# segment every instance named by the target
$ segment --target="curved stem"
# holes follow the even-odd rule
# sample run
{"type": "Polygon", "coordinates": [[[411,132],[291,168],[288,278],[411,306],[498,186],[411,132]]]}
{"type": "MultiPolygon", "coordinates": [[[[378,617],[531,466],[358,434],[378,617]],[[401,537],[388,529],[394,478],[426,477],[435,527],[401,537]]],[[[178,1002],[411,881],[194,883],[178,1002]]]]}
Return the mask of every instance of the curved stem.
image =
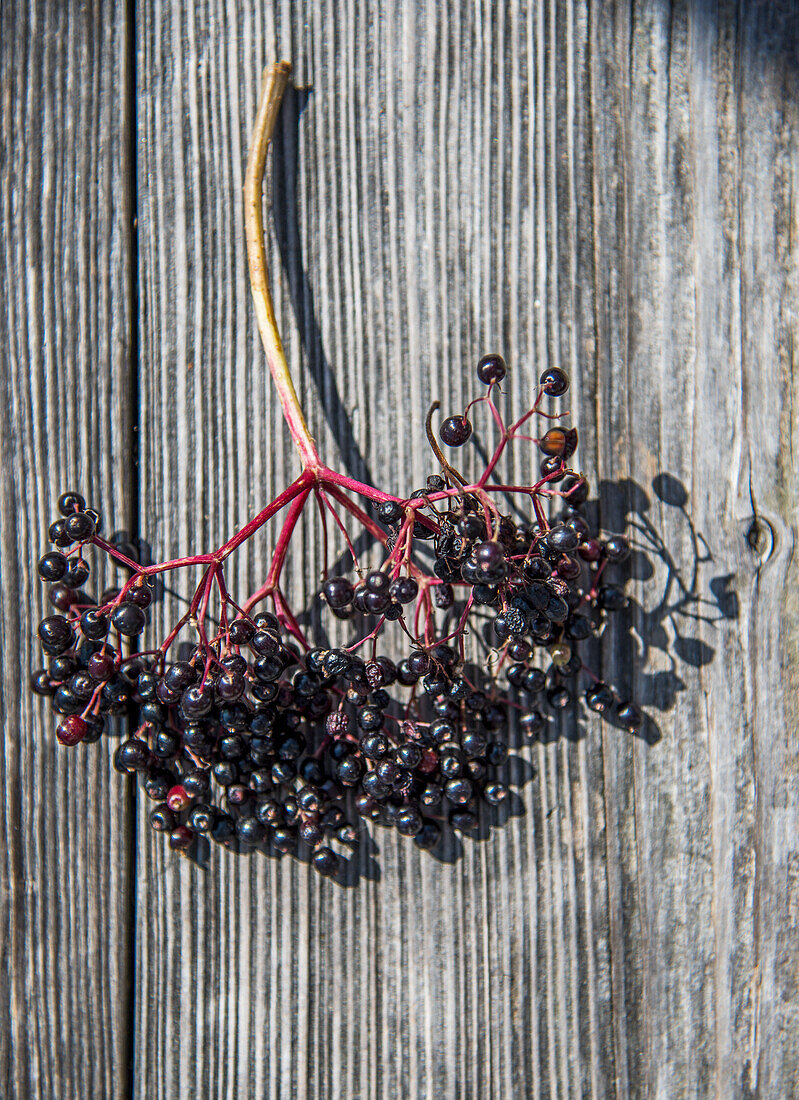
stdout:
{"type": "Polygon", "coordinates": [[[263,183],[267,152],[291,70],[290,64],[284,61],[268,66],[264,72],[261,95],[249,152],[244,188],[244,213],[250,280],[258,325],[267,360],[290,432],[299,452],[304,469],[316,469],[321,465],[316,448],[305,421],[292,380],[277,325],[269,282],[264,236],[263,215],[263,183]]]}

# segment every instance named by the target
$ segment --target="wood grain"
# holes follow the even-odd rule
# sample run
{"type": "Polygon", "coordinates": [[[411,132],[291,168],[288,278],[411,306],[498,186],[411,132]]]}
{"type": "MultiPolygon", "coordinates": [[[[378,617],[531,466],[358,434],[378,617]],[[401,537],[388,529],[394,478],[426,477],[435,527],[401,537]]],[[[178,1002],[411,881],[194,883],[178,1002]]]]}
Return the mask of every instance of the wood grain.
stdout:
{"type": "MultiPolygon", "coordinates": [[[[0,606],[4,748],[2,759],[2,966],[0,972],[0,1093],[6,1097],[114,1097],[127,1095],[130,1037],[129,986],[132,955],[132,822],[127,787],[111,767],[112,740],[67,751],[56,746],[53,715],[26,687],[30,671],[44,663],[35,635],[47,595],[35,572],[60,492],[75,487],[97,504],[107,518],[124,527],[134,481],[131,446],[135,414],[130,349],[133,283],[126,88],[126,23],[124,6],[38,3],[4,3],[0,23],[1,104],[0,233],[2,240],[0,341],[3,387],[0,415],[2,598],[0,606]]],[[[102,574],[90,583],[101,588],[111,579],[102,574]]]]}
{"type": "MultiPolygon", "coordinates": [[[[215,855],[207,872],[173,860],[140,828],[137,1093],[314,1097],[774,1096],[789,1093],[797,1076],[796,1009],[796,684],[794,343],[797,8],[781,5],[475,5],[284,5],[236,13],[212,3],[139,7],[138,91],[142,266],[142,425],[149,475],[142,486],[159,556],[219,541],[296,472],[257,343],[248,299],[238,196],[261,64],[290,56],[299,90],[287,103],[273,173],[271,260],[279,315],[310,423],[323,451],[357,476],[376,471],[387,490],[408,490],[430,470],[418,441],[429,400],[462,408],[478,353],[500,346],[513,366],[512,405],[519,410],[545,364],[570,370],[585,467],[596,478],[605,528],[636,524],[635,607],[626,628],[606,637],[601,670],[649,704],[652,723],[644,739],[568,715],[545,743],[519,751],[520,814],[446,865],[379,831],[375,837],[380,875],[343,891],[293,863],[215,855]]],[[[310,533],[293,572],[296,602],[308,600],[319,546],[310,533]]],[[[254,586],[265,560],[258,550],[243,552],[238,579],[254,586]]]]}

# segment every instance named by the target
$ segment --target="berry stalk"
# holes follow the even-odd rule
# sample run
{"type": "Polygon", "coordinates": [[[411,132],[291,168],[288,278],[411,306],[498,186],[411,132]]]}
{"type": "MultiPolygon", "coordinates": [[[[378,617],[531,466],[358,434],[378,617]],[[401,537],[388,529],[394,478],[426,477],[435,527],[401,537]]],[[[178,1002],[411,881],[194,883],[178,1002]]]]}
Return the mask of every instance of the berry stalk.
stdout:
{"type": "Polygon", "coordinates": [[[317,469],[321,465],[314,441],[309,432],[296,392],[285,355],[276,320],[270,286],[264,239],[263,212],[263,181],[268,149],[291,70],[290,63],[283,61],[268,66],[264,72],[261,97],[256,117],[247,166],[244,188],[245,226],[250,279],[258,326],[270,371],[275,384],[289,430],[297,447],[304,469],[317,469]]]}
{"type": "Polygon", "coordinates": [[[627,602],[622,583],[606,577],[629,557],[630,546],[622,536],[600,536],[583,510],[589,495],[588,481],[569,464],[578,444],[577,428],[555,424],[538,437],[521,431],[534,416],[556,423],[567,415],[541,408],[568,391],[569,379],[559,368],[544,369],[525,415],[507,424],[497,402],[508,367],[496,352],[481,357],[476,374],[487,391],[433,429],[434,401],[425,424],[438,472],[401,498],[338,472],[322,462],[302,414],[278,332],[269,284],[262,213],[264,167],[290,68],[284,61],[266,69],[249,157],[244,194],[249,268],[259,330],[284,415],[303,464],[299,477],[214,550],[147,565],[137,561],[138,548],[102,538],[102,517],[76,491],[63,494],[48,535],[53,547],[38,563],[52,609],[36,632],[48,664],[32,673],[31,686],[60,715],[57,740],[71,746],[100,739],[108,716],[127,713],[134,728],[114,756],[119,771],[139,774],[153,806],[149,821],[180,852],[206,835],[226,847],[308,852],[317,872],[336,875],[340,859],[326,841],[354,847],[360,830],[346,815],[396,828],[423,848],[434,848],[447,828],[473,833],[482,814],[508,797],[503,775],[510,715],[518,710],[518,727],[526,738],[538,737],[576,697],[583,670],[592,682],[583,695],[586,707],[633,731],[641,728],[641,712],[583,666],[581,650],[627,602]],[[319,606],[349,636],[338,646],[305,637],[310,608],[298,613],[281,588],[281,576],[308,502],[322,529],[323,561],[317,577],[319,606]],[[145,635],[160,576],[204,567],[187,609],[161,642],[132,653],[129,640],[145,635]],[[224,576],[229,556],[273,521],[272,552],[252,595],[235,602],[224,576]],[[445,455],[472,438],[472,413],[483,411],[499,437],[480,477],[469,484],[445,455]],[[533,485],[515,484],[499,470],[514,445],[531,443],[541,451],[533,485]],[[90,549],[129,575],[101,593],[85,591],[92,570],[82,554],[90,549]],[[393,623],[405,653],[398,662],[380,648],[393,623]],[[357,559],[363,534],[377,541],[378,567],[357,559]],[[331,565],[343,544],[353,569],[331,565]]]}

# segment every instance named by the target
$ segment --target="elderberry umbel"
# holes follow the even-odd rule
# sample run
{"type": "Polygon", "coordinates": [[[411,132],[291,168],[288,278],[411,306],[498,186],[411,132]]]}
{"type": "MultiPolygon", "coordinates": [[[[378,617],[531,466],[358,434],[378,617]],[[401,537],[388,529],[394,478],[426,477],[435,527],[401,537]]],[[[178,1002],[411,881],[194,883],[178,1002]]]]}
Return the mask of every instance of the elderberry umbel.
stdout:
{"type": "Polygon", "coordinates": [[[283,62],[267,70],[244,187],[251,280],[266,357],[303,467],[297,479],[221,546],[208,552],[145,566],[102,535],[102,519],[76,491],[63,494],[38,571],[53,609],[39,623],[38,638],[47,663],[31,675],[32,691],[48,698],[58,719],[56,737],[64,746],[99,740],[109,715],[121,716],[130,726],[114,757],[119,771],[138,775],[151,805],[150,824],[176,851],[189,851],[201,835],[228,847],[304,853],[322,875],[336,875],[343,852],[359,844],[359,819],[395,828],[423,848],[435,848],[445,827],[470,832],[508,796],[504,772],[510,726],[532,739],[581,696],[588,709],[631,731],[641,727],[642,713],[584,666],[585,644],[599,636],[608,617],[626,607],[624,568],[631,549],[623,536],[592,530],[585,513],[589,484],[573,464],[578,432],[552,403],[568,391],[569,378],[557,367],[544,370],[527,414],[508,424],[502,412],[502,386],[510,373],[500,354],[483,355],[476,372],[485,391],[434,429],[435,404],[428,418],[428,436],[438,469],[403,499],[335,472],[322,462],[305,424],[277,335],[263,255],[261,200],[265,154],[289,69],[283,62]],[[327,560],[321,563],[319,600],[346,641],[321,648],[303,630],[280,581],[299,518],[308,506],[319,520],[327,560]],[[201,565],[203,572],[187,610],[163,638],[149,638],[153,585],[161,575],[201,565]],[[271,560],[260,588],[238,601],[228,590],[224,566],[237,549],[278,517],[271,560]],[[484,423],[495,439],[479,479],[468,481],[449,458],[484,423]],[[508,484],[500,472],[511,445],[537,448],[541,473],[532,485],[508,484]],[[90,595],[92,556],[100,554],[120,572],[118,587],[90,595]],[[353,549],[365,530],[382,549],[379,564],[368,569],[353,549]],[[352,568],[332,574],[327,564],[345,547],[352,568]]]}

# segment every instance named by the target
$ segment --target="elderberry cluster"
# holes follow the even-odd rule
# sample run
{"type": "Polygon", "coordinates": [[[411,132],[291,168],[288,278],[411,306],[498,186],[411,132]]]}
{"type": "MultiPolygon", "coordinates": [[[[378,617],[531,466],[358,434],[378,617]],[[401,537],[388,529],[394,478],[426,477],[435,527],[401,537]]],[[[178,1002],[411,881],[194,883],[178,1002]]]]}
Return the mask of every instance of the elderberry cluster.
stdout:
{"type": "MultiPolygon", "coordinates": [[[[320,873],[332,876],[340,867],[334,845],[358,845],[357,817],[395,828],[425,849],[437,846],[444,825],[470,833],[479,827],[483,805],[498,806],[509,794],[502,777],[510,724],[515,721],[529,738],[542,733],[548,711],[563,710],[577,694],[577,676],[585,674],[584,704],[634,732],[642,725],[642,713],[584,667],[579,647],[600,633],[607,615],[627,606],[623,585],[607,573],[627,560],[631,549],[622,535],[600,536],[586,520],[587,480],[568,465],[579,443],[576,428],[553,426],[535,441],[541,453],[540,478],[535,486],[505,486],[488,478],[506,445],[533,414],[558,419],[540,408],[544,399],[561,397],[569,387],[564,372],[553,368],[542,374],[534,405],[525,418],[504,433],[485,478],[470,485],[430,439],[443,470],[403,501],[373,491],[374,514],[384,530],[385,559],[380,569],[363,570],[353,555],[353,574],[324,577],[319,595],[333,616],[351,624],[356,638],[349,646],[321,647],[307,643],[277,586],[281,558],[265,591],[275,602],[275,613],[236,604],[224,588],[220,555],[139,568],[130,552],[102,541],[100,516],[75,491],[63,495],[48,537],[54,547],[38,561],[54,612],[39,622],[38,637],[49,664],[31,675],[32,691],[50,699],[62,745],[98,741],[109,715],[124,715],[133,727],[114,753],[116,768],[142,778],[153,829],[168,834],[170,847],[185,851],[202,835],[230,847],[306,853],[320,873]],[[189,613],[157,648],[130,650],[146,628],[156,572],[201,560],[209,566],[189,613]],[[93,598],[86,590],[91,568],[82,554],[93,545],[127,574],[124,583],[93,598]],[[397,622],[408,645],[398,662],[378,651],[388,622],[397,622]],[[219,615],[212,629],[205,618],[214,583],[222,594],[219,615]],[[196,634],[179,660],[170,649],[186,625],[196,634]],[[500,508],[511,497],[516,519],[500,508]],[[482,639],[483,661],[473,652],[482,639]]],[[[441,424],[438,437],[448,448],[461,447],[473,434],[468,412],[484,400],[497,415],[493,397],[507,370],[500,355],[483,357],[477,371],[489,394],[441,424]]],[[[324,491],[324,475],[306,492],[324,491]]]]}

